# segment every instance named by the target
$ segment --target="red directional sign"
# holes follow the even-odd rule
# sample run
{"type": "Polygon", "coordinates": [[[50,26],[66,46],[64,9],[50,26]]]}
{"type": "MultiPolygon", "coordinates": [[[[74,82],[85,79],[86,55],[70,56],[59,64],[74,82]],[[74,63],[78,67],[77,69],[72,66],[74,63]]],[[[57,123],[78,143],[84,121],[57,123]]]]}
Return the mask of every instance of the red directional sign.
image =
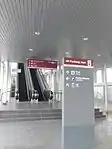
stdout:
{"type": "Polygon", "coordinates": [[[33,59],[27,59],[27,67],[30,68],[43,68],[56,69],[57,67],[57,61],[47,60],[39,60],[35,59],[31,58],[33,59]]]}
{"type": "Polygon", "coordinates": [[[70,58],[66,57],[68,58],[64,58],[64,65],[78,66],[77,67],[79,66],[80,68],[80,66],[85,67],[93,67],[94,63],[93,65],[93,60],[88,59],[76,58],[70,58]]]}

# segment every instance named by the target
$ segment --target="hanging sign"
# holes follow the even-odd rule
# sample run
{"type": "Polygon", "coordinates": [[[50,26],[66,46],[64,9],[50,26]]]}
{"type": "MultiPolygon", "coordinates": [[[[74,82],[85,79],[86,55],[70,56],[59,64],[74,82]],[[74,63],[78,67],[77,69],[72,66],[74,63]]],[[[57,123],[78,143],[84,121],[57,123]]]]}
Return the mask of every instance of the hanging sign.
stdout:
{"type": "Polygon", "coordinates": [[[27,67],[30,68],[35,68],[33,69],[38,68],[42,68],[55,69],[57,68],[57,61],[47,60],[43,60],[31,59],[27,59],[27,67]]]}
{"type": "Polygon", "coordinates": [[[63,60],[64,66],[70,66],[74,67],[72,66],[76,67],[89,68],[93,68],[93,60],[87,59],[86,59],[78,58],[80,59],[76,58],[70,58],[66,57],[68,58],[64,58],[64,62],[63,60]]]}

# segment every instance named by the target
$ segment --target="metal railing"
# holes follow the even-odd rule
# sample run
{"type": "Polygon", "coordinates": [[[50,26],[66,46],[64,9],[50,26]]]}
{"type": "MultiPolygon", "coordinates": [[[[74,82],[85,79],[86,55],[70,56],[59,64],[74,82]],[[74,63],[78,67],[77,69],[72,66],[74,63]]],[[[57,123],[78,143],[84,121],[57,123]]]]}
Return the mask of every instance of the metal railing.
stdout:
{"type": "Polygon", "coordinates": [[[57,90],[59,91],[55,91],[54,94],[54,100],[57,101],[62,101],[62,90],[57,90]]]}

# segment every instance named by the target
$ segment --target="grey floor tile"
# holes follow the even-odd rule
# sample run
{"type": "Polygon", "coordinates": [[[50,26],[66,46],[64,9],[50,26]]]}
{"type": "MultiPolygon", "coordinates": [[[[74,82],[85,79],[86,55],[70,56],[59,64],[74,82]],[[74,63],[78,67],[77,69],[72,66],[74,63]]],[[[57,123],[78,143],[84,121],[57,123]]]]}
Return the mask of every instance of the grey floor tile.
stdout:
{"type": "MultiPolygon", "coordinates": [[[[18,122],[5,122],[0,123],[0,149],[61,149],[61,120],[57,120],[53,121],[36,121],[18,122]]],[[[112,149],[112,116],[109,116],[107,120],[100,120],[96,122],[95,127],[95,138],[96,144],[95,149],[112,149]]]]}
{"type": "Polygon", "coordinates": [[[0,149],[17,149],[21,148],[32,149],[50,149],[54,147],[54,148],[60,149],[61,141],[61,121],[57,120],[59,121],[42,121],[24,122],[15,122],[1,123],[0,126],[0,149]]]}

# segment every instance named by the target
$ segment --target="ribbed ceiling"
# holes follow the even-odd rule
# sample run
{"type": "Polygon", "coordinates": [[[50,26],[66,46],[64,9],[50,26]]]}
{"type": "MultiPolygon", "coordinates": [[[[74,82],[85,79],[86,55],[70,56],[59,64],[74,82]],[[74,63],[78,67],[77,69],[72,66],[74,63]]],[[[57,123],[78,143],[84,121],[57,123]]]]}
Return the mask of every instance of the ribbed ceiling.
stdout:
{"type": "Polygon", "coordinates": [[[30,48],[32,44],[32,40],[34,32],[41,32],[41,31],[43,28],[44,15],[47,13],[47,9],[48,9],[52,6],[55,1],[56,0],[1,0],[0,3],[0,44],[3,49],[4,50],[12,48],[13,48],[14,51],[17,47],[18,50],[26,48],[30,48]]]}
{"type": "Polygon", "coordinates": [[[65,53],[69,51],[72,56],[80,56],[93,58],[97,63],[103,63],[112,62],[112,28],[112,21],[111,17],[112,11],[112,1],[110,0],[66,0],[0,0],[0,55],[1,59],[8,59],[12,61],[23,61],[28,57],[32,56],[40,58],[47,58],[52,57],[57,59],[65,53]],[[84,42],[81,38],[85,36],[89,38],[88,42],[84,42]],[[35,35],[35,32],[40,32],[40,35],[35,35]],[[33,52],[29,52],[28,49],[33,49],[33,52]],[[102,57],[96,57],[99,53],[102,57]]]}

